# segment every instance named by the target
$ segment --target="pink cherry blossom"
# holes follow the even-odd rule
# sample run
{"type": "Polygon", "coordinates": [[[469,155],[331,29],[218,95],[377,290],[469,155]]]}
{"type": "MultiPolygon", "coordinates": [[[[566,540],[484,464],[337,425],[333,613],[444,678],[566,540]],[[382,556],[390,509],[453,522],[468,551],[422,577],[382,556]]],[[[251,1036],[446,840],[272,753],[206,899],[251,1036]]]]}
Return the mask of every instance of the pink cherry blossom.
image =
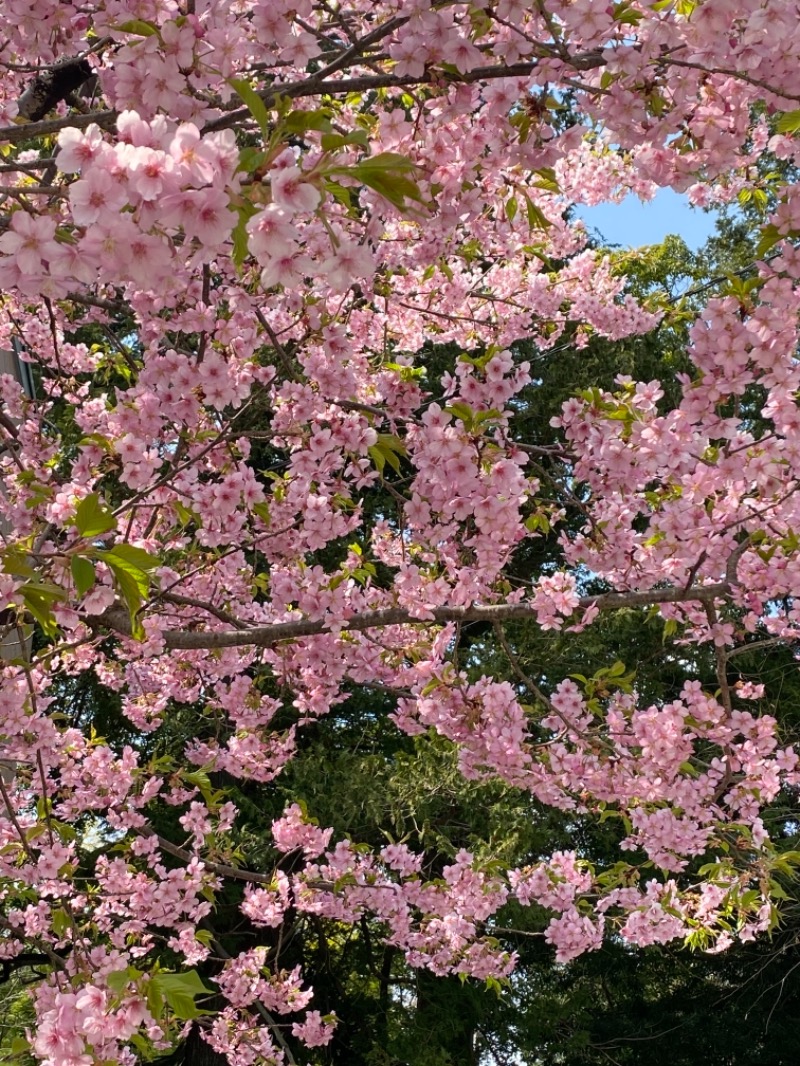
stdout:
{"type": "Polygon", "coordinates": [[[54,222],[46,217],[36,217],[24,211],[17,211],[12,214],[9,230],[0,237],[0,252],[13,257],[18,269],[24,274],[39,274],[44,268],[44,263],[58,249],[54,239],[56,228],[54,222]]]}
{"type": "Polygon", "coordinates": [[[784,120],[800,98],[800,46],[793,3],[665,5],[396,3],[325,5],[306,0],[254,0],[187,7],[88,2],[81,5],[11,2],[0,9],[5,61],[0,87],[5,199],[0,211],[0,346],[35,376],[35,396],[13,374],[0,375],[0,593],[8,630],[0,681],[4,782],[0,819],[4,959],[46,950],[64,963],[32,986],[31,1054],[43,1066],[79,1066],[162,1057],[187,1034],[164,983],[196,988],[195,965],[211,975],[195,1020],[201,1037],[235,1066],[281,1061],[284,1032],[310,1049],[330,1042],[335,1025],[299,967],[281,970],[275,949],[297,921],[369,929],[409,966],[478,981],[506,979],[518,961],[503,934],[507,903],[524,908],[562,966],[613,937],[636,947],[692,938],[712,951],[765,934],[777,918],[769,806],[800,786],[800,759],[780,719],[770,671],[735,680],[738,653],[751,646],[792,654],[800,637],[800,437],[800,192],[790,167],[771,176],[759,255],[735,280],[698,286],[680,306],[688,337],[676,380],[587,384],[547,426],[522,421],[546,364],[601,339],[612,350],[675,320],[675,300],[635,299],[623,258],[598,250],[570,209],[673,189],[704,206],[762,201],[766,153],[797,165],[800,154],[784,120]],[[440,736],[467,781],[500,781],[571,821],[618,818],[621,847],[592,866],[579,848],[519,857],[517,867],[482,860],[487,841],[443,859],[435,876],[416,836],[370,846],[324,825],[285,772],[311,732],[355,691],[381,692],[381,728],[440,736]],[[686,678],[673,692],[655,699],[597,620],[618,610],[664,625],[663,646],[686,678]],[[570,676],[522,656],[509,622],[569,641],[592,628],[595,659],[570,676]],[[86,56],[86,83],[40,118],[28,115],[32,72],[86,56]],[[252,860],[246,819],[227,795],[231,779],[286,803],[252,860]],[[64,715],[64,692],[85,675],[127,722],[128,741],[102,737],[93,704],[64,715]],[[219,895],[237,900],[246,943],[215,928],[219,895]],[[487,635],[465,658],[459,633],[474,620],[487,635]]]}
{"type": "Polygon", "coordinates": [[[292,212],[310,212],[315,210],[321,199],[321,193],[311,183],[302,180],[304,175],[298,166],[290,166],[271,172],[268,176],[273,200],[278,206],[292,212]]]}

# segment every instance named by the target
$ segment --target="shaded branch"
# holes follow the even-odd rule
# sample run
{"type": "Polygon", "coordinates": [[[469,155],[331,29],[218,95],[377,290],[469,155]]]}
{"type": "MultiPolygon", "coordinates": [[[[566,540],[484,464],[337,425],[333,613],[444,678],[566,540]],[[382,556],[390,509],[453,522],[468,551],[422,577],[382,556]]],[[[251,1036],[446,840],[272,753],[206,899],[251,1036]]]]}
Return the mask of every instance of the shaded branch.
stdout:
{"type": "Polygon", "coordinates": [[[60,102],[65,100],[93,75],[93,69],[86,59],[71,58],[57,63],[38,74],[26,88],[18,102],[18,116],[33,122],[40,120],[60,102]]]}

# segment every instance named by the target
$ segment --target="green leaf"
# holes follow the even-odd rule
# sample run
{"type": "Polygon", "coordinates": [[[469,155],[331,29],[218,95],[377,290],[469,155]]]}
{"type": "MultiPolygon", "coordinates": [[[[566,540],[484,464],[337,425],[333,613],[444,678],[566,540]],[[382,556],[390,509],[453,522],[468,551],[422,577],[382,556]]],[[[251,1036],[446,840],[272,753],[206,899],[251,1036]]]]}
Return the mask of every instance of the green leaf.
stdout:
{"type": "Polygon", "coordinates": [[[169,973],[161,973],[153,977],[151,983],[157,992],[162,995],[176,1017],[182,1020],[190,1020],[197,1017],[203,1013],[195,1004],[195,997],[199,995],[214,995],[213,990],[206,987],[194,969],[183,974],[169,973]]]}
{"type": "Polygon", "coordinates": [[[396,173],[408,172],[413,173],[418,173],[420,168],[408,157],[396,152],[381,152],[362,160],[357,164],[360,172],[371,170],[382,171],[390,170],[396,173]]]}
{"type": "Polygon", "coordinates": [[[58,626],[52,608],[53,603],[59,599],[64,599],[64,595],[58,596],[43,593],[31,586],[23,586],[20,591],[26,607],[29,612],[39,624],[46,636],[55,636],[58,632],[58,626]]]}
{"type": "Polygon", "coordinates": [[[72,920],[66,910],[62,908],[58,908],[52,912],[51,919],[51,923],[54,931],[59,938],[63,938],[69,933],[72,928],[72,920]]]}
{"type": "Polygon", "coordinates": [[[138,581],[129,573],[124,570],[114,569],[114,576],[115,584],[126,603],[129,609],[131,622],[132,634],[136,639],[143,639],[144,631],[137,616],[144,599],[144,594],[138,581]]]}
{"type": "Polygon", "coordinates": [[[186,772],[182,775],[184,780],[190,784],[194,785],[199,788],[201,792],[206,796],[210,795],[212,791],[212,786],[211,781],[207,772],[201,769],[196,771],[186,772]]]}
{"type": "Polygon", "coordinates": [[[616,22],[637,26],[643,17],[641,13],[631,8],[627,2],[616,3],[613,10],[613,16],[616,22]]]}
{"type": "Polygon", "coordinates": [[[188,525],[196,520],[195,516],[191,510],[184,506],[181,502],[176,500],[172,502],[172,505],[180,522],[184,525],[188,525]]]}
{"type": "Polygon", "coordinates": [[[113,27],[116,31],[120,32],[133,34],[144,37],[149,37],[157,34],[158,30],[157,26],[151,22],[140,19],[132,19],[113,27]]]}
{"type": "Polygon", "coordinates": [[[117,525],[116,518],[101,500],[97,493],[91,493],[81,501],[76,510],[74,523],[80,535],[87,538],[95,537],[115,529],[117,525]]]}
{"type": "Polygon", "coordinates": [[[79,445],[94,445],[99,447],[110,454],[114,451],[113,445],[109,439],[100,433],[92,433],[84,437],[79,441],[79,445]]]}
{"type": "Polygon", "coordinates": [[[378,435],[376,444],[369,448],[368,452],[380,474],[383,474],[387,462],[396,473],[400,473],[400,457],[405,457],[407,453],[405,447],[398,436],[383,433],[378,435]]]}
{"type": "Polygon", "coordinates": [[[756,256],[759,258],[763,256],[783,238],[782,235],[773,224],[768,224],[762,228],[761,237],[756,248],[756,256]]]}
{"type": "Polygon", "coordinates": [[[422,203],[423,197],[416,183],[406,177],[373,171],[355,174],[363,184],[368,186],[399,209],[404,210],[407,206],[407,200],[412,200],[422,203]]]}
{"type": "Polygon", "coordinates": [[[36,577],[36,572],[31,566],[28,560],[28,555],[23,549],[13,544],[2,553],[2,568],[5,573],[19,577],[32,578],[36,577]]]}
{"type": "Polygon", "coordinates": [[[378,472],[382,475],[386,464],[385,453],[377,446],[370,446],[368,449],[368,454],[377,468],[378,472]]]}
{"type": "Polygon", "coordinates": [[[535,171],[540,180],[535,183],[535,187],[553,193],[558,193],[561,191],[553,168],[549,167],[543,167],[535,171]]]}
{"type": "Polygon", "coordinates": [[[248,254],[249,249],[246,225],[247,219],[240,215],[239,220],[232,233],[233,246],[232,257],[234,265],[238,268],[241,268],[248,254]]]}
{"type": "MultiPolygon", "coordinates": [[[[400,473],[400,456],[404,458],[407,453],[401,439],[390,433],[379,433],[377,442],[373,447],[378,449],[383,456],[384,460],[396,473],[400,473]]],[[[373,451],[370,447],[369,452],[373,451]]]]}
{"type": "Polygon", "coordinates": [[[125,544],[121,544],[108,551],[98,553],[98,558],[109,566],[112,571],[116,587],[127,604],[130,614],[132,635],[137,639],[143,639],[144,633],[138,614],[150,588],[150,579],[148,571],[158,564],[158,560],[144,551],[125,544]]]}
{"type": "Polygon", "coordinates": [[[793,897],[789,896],[783,888],[776,880],[772,879],[769,883],[769,892],[771,897],[780,900],[789,900],[793,897]]]}
{"type": "Polygon", "coordinates": [[[503,411],[493,408],[488,410],[477,412],[474,417],[474,421],[476,425],[481,425],[487,422],[496,421],[503,418],[503,411]]]}
{"type": "Polygon", "coordinates": [[[384,450],[385,460],[395,472],[399,474],[400,470],[400,461],[396,453],[389,449],[384,450]]]}
{"type": "Polygon", "coordinates": [[[238,171],[250,174],[254,173],[264,162],[267,157],[267,153],[260,149],[251,146],[240,149],[238,171]]]}
{"type": "Polygon", "coordinates": [[[330,118],[327,112],[320,110],[314,110],[306,111],[297,109],[290,112],[282,121],[282,125],[287,132],[295,134],[300,134],[311,130],[324,133],[330,133],[332,129],[330,118]]]}
{"type": "Polygon", "coordinates": [[[324,151],[328,152],[333,151],[339,148],[351,145],[357,145],[365,149],[368,148],[369,143],[367,134],[362,129],[345,134],[331,133],[323,133],[321,140],[321,146],[324,151]]]}
{"type": "Polygon", "coordinates": [[[526,206],[526,212],[528,224],[531,230],[538,229],[548,229],[552,224],[542,211],[532,200],[527,194],[525,194],[526,206]]]}
{"type": "Polygon", "coordinates": [[[348,210],[352,210],[352,197],[351,190],[337,182],[327,179],[324,183],[325,190],[335,199],[344,205],[348,210]]]}
{"type": "Polygon", "coordinates": [[[157,984],[151,980],[148,984],[146,990],[146,999],[149,1011],[157,1021],[163,1017],[164,1007],[165,1004],[163,995],[157,984]]]}
{"type": "Polygon", "coordinates": [[[113,560],[119,560],[123,563],[127,563],[131,567],[146,573],[161,564],[159,558],[149,553],[145,550],[123,542],[116,545],[103,553],[103,560],[109,565],[114,565],[113,560]]]}
{"type": "Polygon", "coordinates": [[[270,123],[270,115],[263,101],[246,79],[230,78],[226,81],[240,97],[261,129],[266,138],[268,134],[270,123]]]}
{"type": "Polygon", "coordinates": [[[776,131],[781,134],[793,134],[800,131],[800,109],[783,113],[775,124],[776,131]]]}
{"type": "Polygon", "coordinates": [[[106,975],[104,979],[106,984],[111,991],[119,996],[127,987],[130,982],[134,981],[142,975],[142,971],[130,966],[123,970],[116,971],[106,975]]]}
{"type": "Polygon", "coordinates": [[[232,257],[234,263],[237,268],[241,268],[249,253],[247,225],[250,218],[258,212],[256,206],[249,202],[239,206],[237,210],[239,217],[236,225],[233,230],[232,235],[233,248],[232,257]]]}
{"type": "Polygon", "coordinates": [[[546,516],[542,514],[531,514],[525,520],[525,527],[530,533],[539,532],[546,534],[550,532],[550,523],[546,516]]]}
{"type": "Polygon", "coordinates": [[[406,208],[408,199],[424,204],[424,198],[415,180],[409,176],[419,174],[419,168],[412,160],[398,153],[384,152],[362,160],[353,167],[334,168],[334,172],[352,176],[378,193],[401,210],[406,208]]]}
{"type": "Polygon", "coordinates": [[[382,433],[378,435],[378,444],[385,449],[395,452],[399,455],[405,457],[407,453],[405,446],[401,440],[395,435],[382,433]]]}
{"type": "Polygon", "coordinates": [[[76,590],[79,597],[83,597],[94,585],[96,580],[96,573],[95,568],[88,558],[76,555],[71,558],[71,571],[76,590]]]}
{"type": "Polygon", "coordinates": [[[270,524],[270,507],[268,501],[261,501],[252,505],[251,509],[253,513],[262,519],[266,524],[270,524]]]}
{"type": "Polygon", "coordinates": [[[445,407],[445,411],[452,414],[464,423],[472,424],[474,417],[474,412],[471,406],[461,401],[453,401],[445,407]]]}

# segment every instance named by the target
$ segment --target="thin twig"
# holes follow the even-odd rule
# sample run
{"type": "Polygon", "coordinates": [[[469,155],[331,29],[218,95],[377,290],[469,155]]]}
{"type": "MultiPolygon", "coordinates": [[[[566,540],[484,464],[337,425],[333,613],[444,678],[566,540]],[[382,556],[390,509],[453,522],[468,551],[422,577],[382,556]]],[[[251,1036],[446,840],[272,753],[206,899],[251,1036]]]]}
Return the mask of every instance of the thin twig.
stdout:
{"type": "MultiPolygon", "coordinates": [[[[281,1047],[290,1065],[291,1066],[298,1066],[293,1056],[291,1050],[282,1033],[279,1024],[263,1003],[257,1000],[251,1005],[268,1024],[270,1030],[281,1047]]],[[[232,957],[223,946],[215,937],[213,941],[213,945],[215,949],[222,958],[230,960],[232,957]]]]}
{"type": "Polygon", "coordinates": [[[172,843],[147,826],[136,828],[137,833],[146,838],[155,838],[161,850],[184,862],[188,863],[198,859],[208,871],[217,875],[251,883],[269,885],[273,884],[274,877],[210,861],[201,856],[195,855],[172,843]]]}

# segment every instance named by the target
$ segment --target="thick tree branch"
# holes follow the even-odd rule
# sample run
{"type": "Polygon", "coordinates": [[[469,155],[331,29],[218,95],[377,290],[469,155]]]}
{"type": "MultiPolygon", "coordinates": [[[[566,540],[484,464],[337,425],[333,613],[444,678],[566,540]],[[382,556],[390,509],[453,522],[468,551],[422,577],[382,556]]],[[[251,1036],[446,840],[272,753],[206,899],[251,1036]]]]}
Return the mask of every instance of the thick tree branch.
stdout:
{"type": "MultiPolygon", "coordinates": [[[[267,107],[273,106],[278,96],[285,99],[300,99],[321,94],[336,95],[392,87],[407,87],[434,83],[437,79],[444,83],[468,83],[512,77],[524,77],[536,69],[537,61],[507,65],[503,64],[477,68],[464,74],[428,71],[419,76],[389,74],[367,75],[336,80],[326,80],[319,75],[261,91],[259,95],[267,107]]],[[[0,142],[13,144],[56,133],[65,128],[84,129],[93,123],[106,130],[113,128],[119,115],[116,110],[106,110],[83,115],[71,115],[64,118],[0,127],[0,142]]],[[[247,108],[238,108],[211,121],[204,128],[203,132],[208,133],[233,127],[253,117],[247,108]]],[[[598,54],[593,66],[602,66],[606,61],[598,54]]]]}
{"type": "MultiPolygon", "coordinates": [[[[195,650],[251,646],[270,647],[282,641],[317,635],[330,631],[330,624],[322,620],[299,619],[239,630],[167,630],[162,635],[166,649],[195,650]]],[[[439,607],[431,609],[428,619],[419,619],[406,609],[395,607],[364,612],[351,617],[343,627],[348,631],[361,631],[399,625],[481,621],[493,623],[516,620],[536,620],[537,612],[530,603],[461,607],[439,607]]],[[[652,606],[659,603],[695,602],[708,603],[728,595],[732,589],[726,582],[685,589],[656,589],[639,592],[614,592],[582,597],[578,603],[581,610],[594,605],[602,610],[652,606]]],[[[131,635],[129,612],[116,605],[97,618],[98,623],[123,635],[131,635]]]]}
{"type": "Polygon", "coordinates": [[[106,110],[85,114],[73,114],[63,118],[24,123],[0,128],[0,142],[15,144],[41,137],[48,136],[67,128],[76,129],[85,129],[94,124],[105,130],[110,130],[115,126],[118,115],[117,110],[106,110]]]}
{"type": "MultiPolygon", "coordinates": [[[[272,106],[277,96],[284,98],[299,99],[310,96],[343,94],[395,87],[404,88],[440,82],[457,84],[511,77],[523,77],[532,73],[538,65],[538,60],[510,65],[494,65],[475,69],[464,74],[447,73],[428,70],[421,75],[374,74],[328,81],[319,76],[313,76],[302,81],[283,85],[274,90],[263,90],[259,95],[267,107],[272,106]]],[[[247,108],[240,108],[208,123],[203,132],[210,132],[233,127],[252,117],[247,108]]],[[[0,129],[0,138],[4,132],[0,129]]],[[[604,65],[602,61],[596,65],[604,65]]]]}
{"type": "MultiPolygon", "coordinates": [[[[272,106],[277,97],[296,99],[323,94],[331,95],[392,87],[408,87],[434,83],[437,79],[447,83],[472,83],[500,78],[523,77],[533,72],[539,64],[539,59],[514,64],[479,67],[464,73],[427,71],[421,76],[386,74],[368,75],[331,81],[326,80],[329,74],[344,67],[349,58],[356,62],[365,42],[359,42],[322,71],[302,81],[260,91],[259,95],[267,107],[272,106]]],[[[112,109],[85,114],[73,114],[64,118],[30,122],[0,128],[0,142],[15,144],[37,137],[48,136],[65,128],[84,129],[93,123],[105,130],[113,128],[118,116],[118,111],[112,109]]],[[[788,93],[736,71],[722,68],[707,70],[692,62],[667,57],[657,60],[660,66],[674,65],[702,69],[707,73],[718,73],[737,78],[764,90],[789,100],[800,100],[800,96],[788,93]]],[[[232,127],[252,117],[248,109],[243,106],[212,120],[203,128],[205,133],[232,127]]],[[[571,56],[568,64],[578,70],[589,70],[607,65],[606,59],[599,49],[571,56]]],[[[594,87],[580,85],[582,91],[599,91],[594,87]]]]}

